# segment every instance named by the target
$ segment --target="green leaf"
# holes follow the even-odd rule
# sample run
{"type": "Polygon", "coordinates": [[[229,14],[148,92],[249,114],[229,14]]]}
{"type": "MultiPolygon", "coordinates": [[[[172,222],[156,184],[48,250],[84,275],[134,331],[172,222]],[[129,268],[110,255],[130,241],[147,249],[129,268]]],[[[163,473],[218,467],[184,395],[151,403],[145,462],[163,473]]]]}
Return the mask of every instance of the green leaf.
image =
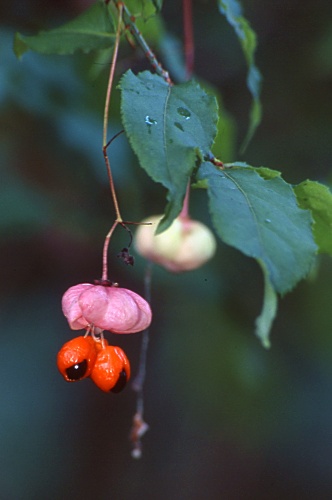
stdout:
{"type": "Polygon", "coordinates": [[[214,95],[217,101],[219,112],[219,117],[217,125],[217,133],[212,148],[212,152],[214,157],[221,159],[224,163],[230,161],[234,158],[236,138],[236,131],[235,122],[231,115],[227,111],[223,103],[222,98],[217,89],[205,81],[200,81],[200,85],[209,93],[214,95]]]}
{"type": "Polygon", "coordinates": [[[151,16],[159,12],[162,8],[163,0],[126,0],[125,4],[128,10],[136,17],[135,22],[141,17],[146,20],[151,16]]]}
{"type": "Polygon", "coordinates": [[[86,53],[93,50],[109,48],[113,45],[115,36],[113,20],[110,11],[110,7],[100,0],[80,15],[73,20],[57,28],[48,31],[44,31],[34,36],[27,36],[16,33],[14,41],[14,52],[19,59],[28,49],[44,54],[54,54],[65,55],[72,54],[79,49],[86,53]]]}
{"type": "Polygon", "coordinates": [[[332,256],[332,193],[328,187],[317,182],[307,180],[294,187],[294,191],[297,197],[300,207],[306,209],[310,209],[314,220],[313,233],[320,253],[326,253],[332,256]]]}
{"type": "Polygon", "coordinates": [[[280,177],[281,176],[281,172],[271,169],[267,167],[257,167],[259,168],[255,168],[255,171],[262,177],[266,180],[272,179],[276,177],[280,177]]]}
{"type": "Polygon", "coordinates": [[[252,167],[236,166],[221,171],[206,161],[199,170],[199,179],[207,179],[209,200],[213,223],[220,238],[226,243],[238,249],[243,253],[262,262],[266,269],[270,281],[275,291],[283,294],[293,288],[297,282],[308,274],[315,256],[316,248],[312,233],[312,219],[309,211],[299,208],[292,188],[279,175],[266,180],[259,173],[260,169],[256,169],[252,167]]]}
{"type": "Polygon", "coordinates": [[[241,45],[246,61],[248,67],[247,80],[247,86],[252,96],[252,104],[250,114],[250,118],[248,131],[242,147],[242,152],[246,148],[261,120],[262,110],[260,98],[261,80],[261,75],[255,63],[255,52],[257,43],[256,39],[256,35],[249,23],[243,16],[241,4],[238,0],[218,0],[219,11],[225,16],[228,22],[233,28],[241,45]]]}
{"type": "Polygon", "coordinates": [[[122,92],[121,110],[124,127],[130,142],[139,159],[140,164],[154,181],[161,183],[168,191],[167,198],[169,202],[158,230],[160,232],[166,229],[180,212],[190,176],[195,166],[197,155],[208,155],[216,133],[217,113],[217,106],[216,99],[203,91],[198,84],[193,81],[178,85],[170,86],[160,77],[147,71],[136,76],[129,70],[121,79],[120,87],[122,92]]]}
{"type": "Polygon", "coordinates": [[[159,12],[161,9],[163,4],[163,0],[152,0],[153,5],[155,6],[156,12],[159,12]]]}
{"type": "Polygon", "coordinates": [[[262,344],[266,349],[270,348],[271,343],[269,337],[271,328],[277,312],[277,295],[270,281],[265,265],[260,261],[258,261],[262,268],[264,277],[264,290],[263,307],[261,313],[255,322],[256,326],[255,335],[261,340],[262,344]]]}
{"type": "Polygon", "coordinates": [[[247,133],[245,138],[242,144],[240,150],[241,155],[244,153],[261,121],[262,117],[262,107],[260,99],[253,96],[251,108],[249,118],[249,125],[247,133]]]}

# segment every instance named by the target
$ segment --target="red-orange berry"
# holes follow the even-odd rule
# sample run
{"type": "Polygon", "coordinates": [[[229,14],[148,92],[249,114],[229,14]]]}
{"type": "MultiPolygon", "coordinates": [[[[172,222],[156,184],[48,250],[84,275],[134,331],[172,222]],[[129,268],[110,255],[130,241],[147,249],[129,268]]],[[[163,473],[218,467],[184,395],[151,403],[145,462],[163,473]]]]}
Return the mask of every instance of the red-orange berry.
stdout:
{"type": "Polygon", "coordinates": [[[123,350],[121,348],[113,346],[107,346],[99,350],[95,363],[91,372],[90,377],[93,381],[102,391],[107,392],[111,391],[112,392],[117,393],[123,390],[130,377],[130,366],[129,361],[123,350]]]}
{"type": "Polygon", "coordinates": [[[79,336],[65,343],[60,350],[57,356],[57,365],[60,372],[62,374],[66,381],[71,382],[81,380],[89,376],[94,365],[98,353],[96,342],[90,337],[79,336]]]}

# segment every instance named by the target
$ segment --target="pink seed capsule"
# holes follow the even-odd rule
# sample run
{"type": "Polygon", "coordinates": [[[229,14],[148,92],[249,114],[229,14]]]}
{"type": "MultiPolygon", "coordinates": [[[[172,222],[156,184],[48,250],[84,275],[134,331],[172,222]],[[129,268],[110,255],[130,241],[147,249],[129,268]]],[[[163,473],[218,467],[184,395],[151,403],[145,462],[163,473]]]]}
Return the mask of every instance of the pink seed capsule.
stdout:
{"type": "Polygon", "coordinates": [[[158,215],[146,219],[142,222],[150,222],[150,225],[140,225],[137,230],[135,236],[135,246],[139,254],[148,259],[162,266],[172,272],[180,272],[192,270],[199,268],[206,262],[213,257],[216,249],[216,243],[215,238],[211,230],[199,221],[193,220],[188,217],[179,217],[175,219],[170,227],[165,231],[157,235],[154,233],[162,216],[158,215]]]}
{"type": "Polygon", "coordinates": [[[152,313],[148,302],[139,295],[133,291],[115,286],[107,286],[84,283],[72,287],[67,290],[63,296],[62,301],[62,309],[64,314],[67,319],[71,329],[76,330],[89,327],[91,324],[100,329],[122,334],[136,333],[145,329],[150,325],[152,318],[152,313]]]}

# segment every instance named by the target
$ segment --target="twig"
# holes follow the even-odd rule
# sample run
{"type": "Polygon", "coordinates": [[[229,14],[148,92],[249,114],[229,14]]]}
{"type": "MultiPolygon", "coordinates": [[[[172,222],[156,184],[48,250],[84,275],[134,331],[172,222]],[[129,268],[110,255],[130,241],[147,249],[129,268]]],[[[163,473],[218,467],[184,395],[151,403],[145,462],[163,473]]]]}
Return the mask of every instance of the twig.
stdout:
{"type": "MultiPolygon", "coordinates": [[[[147,356],[149,340],[149,328],[143,331],[142,336],[140,355],[138,372],[132,384],[132,388],[137,393],[136,406],[136,412],[133,418],[133,423],[130,435],[130,441],[132,442],[133,446],[132,454],[133,458],[141,458],[142,450],[141,438],[149,428],[143,418],[144,412],[144,394],[143,392],[146,375],[147,356]]],[[[145,278],[144,276],[145,299],[151,304],[151,290],[152,268],[152,263],[149,262],[146,267],[145,278]]]]}
{"type": "MultiPolygon", "coordinates": [[[[185,71],[186,69],[186,80],[189,80],[192,75],[194,66],[194,41],[193,28],[192,5],[192,0],[183,0],[183,15],[184,37],[185,71]]],[[[189,214],[190,186],[190,179],[187,186],[186,194],[184,200],[182,209],[180,215],[181,218],[188,218],[189,214]]]]}
{"type": "Polygon", "coordinates": [[[111,237],[115,229],[119,223],[119,221],[115,220],[110,230],[106,236],[103,249],[102,271],[102,282],[106,282],[105,283],[109,281],[108,276],[108,262],[107,264],[108,258],[108,249],[111,237]]]}
{"type": "Polygon", "coordinates": [[[121,33],[122,7],[121,2],[118,8],[119,10],[118,23],[116,35],[113,55],[110,70],[109,78],[106,95],[105,105],[104,109],[103,132],[103,153],[107,171],[108,175],[111,193],[116,214],[116,222],[122,222],[122,219],[117,198],[113,177],[109,159],[107,153],[107,148],[109,144],[107,141],[107,130],[109,114],[109,109],[111,93],[114,78],[115,68],[117,60],[121,33]]]}
{"type": "Polygon", "coordinates": [[[125,25],[125,28],[128,29],[136,41],[143,51],[145,55],[156,72],[160,76],[170,85],[172,84],[169,74],[162,66],[150,48],[148,44],[138,29],[135,23],[135,17],[131,14],[129,10],[123,2],[116,1],[115,4],[118,9],[122,9],[123,13],[122,17],[125,25]]]}
{"type": "Polygon", "coordinates": [[[184,38],[184,46],[185,62],[186,76],[186,80],[190,79],[192,75],[194,66],[194,38],[193,27],[192,4],[192,0],[183,0],[183,16],[184,38]]]}

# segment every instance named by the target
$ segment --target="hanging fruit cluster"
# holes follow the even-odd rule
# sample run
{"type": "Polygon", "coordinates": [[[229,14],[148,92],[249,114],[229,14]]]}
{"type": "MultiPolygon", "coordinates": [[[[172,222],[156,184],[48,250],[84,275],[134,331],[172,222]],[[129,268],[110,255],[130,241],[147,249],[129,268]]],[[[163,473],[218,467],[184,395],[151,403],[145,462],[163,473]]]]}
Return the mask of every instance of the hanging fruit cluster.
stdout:
{"type": "Polygon", "coordinates": [[[128,359],[122,349],[118,347],[108,345],[106,339],[94,336],[79,336],[64,344],[57,356],[57,364],[60,372],[66,381],[71,382],[82,380],[88,377],[104,392],[112,392],[117,393],[123,390],[130,377],[130,365],[128,359]]]}
{"type": "Polygon", "coordinates": [[[82,380],[89,377],[102,391],[118,393],[123,389],[130,377],[130,365],[127,357],[120,347],[109,345],[104,336],[104,330],[119,334],[135,333],[145,329],[151,324],[152,314],[148,302],[136,293],[130,290],[122,288],[105,280],[104,284],[95,284],[85,283],[73,286],[66,291],[62,299],[62,310],[72,330],[86,329],[85,335],[74,338],[63,345],[57,356],[57,366],[66,381],[71,382],[82,380]]]}

